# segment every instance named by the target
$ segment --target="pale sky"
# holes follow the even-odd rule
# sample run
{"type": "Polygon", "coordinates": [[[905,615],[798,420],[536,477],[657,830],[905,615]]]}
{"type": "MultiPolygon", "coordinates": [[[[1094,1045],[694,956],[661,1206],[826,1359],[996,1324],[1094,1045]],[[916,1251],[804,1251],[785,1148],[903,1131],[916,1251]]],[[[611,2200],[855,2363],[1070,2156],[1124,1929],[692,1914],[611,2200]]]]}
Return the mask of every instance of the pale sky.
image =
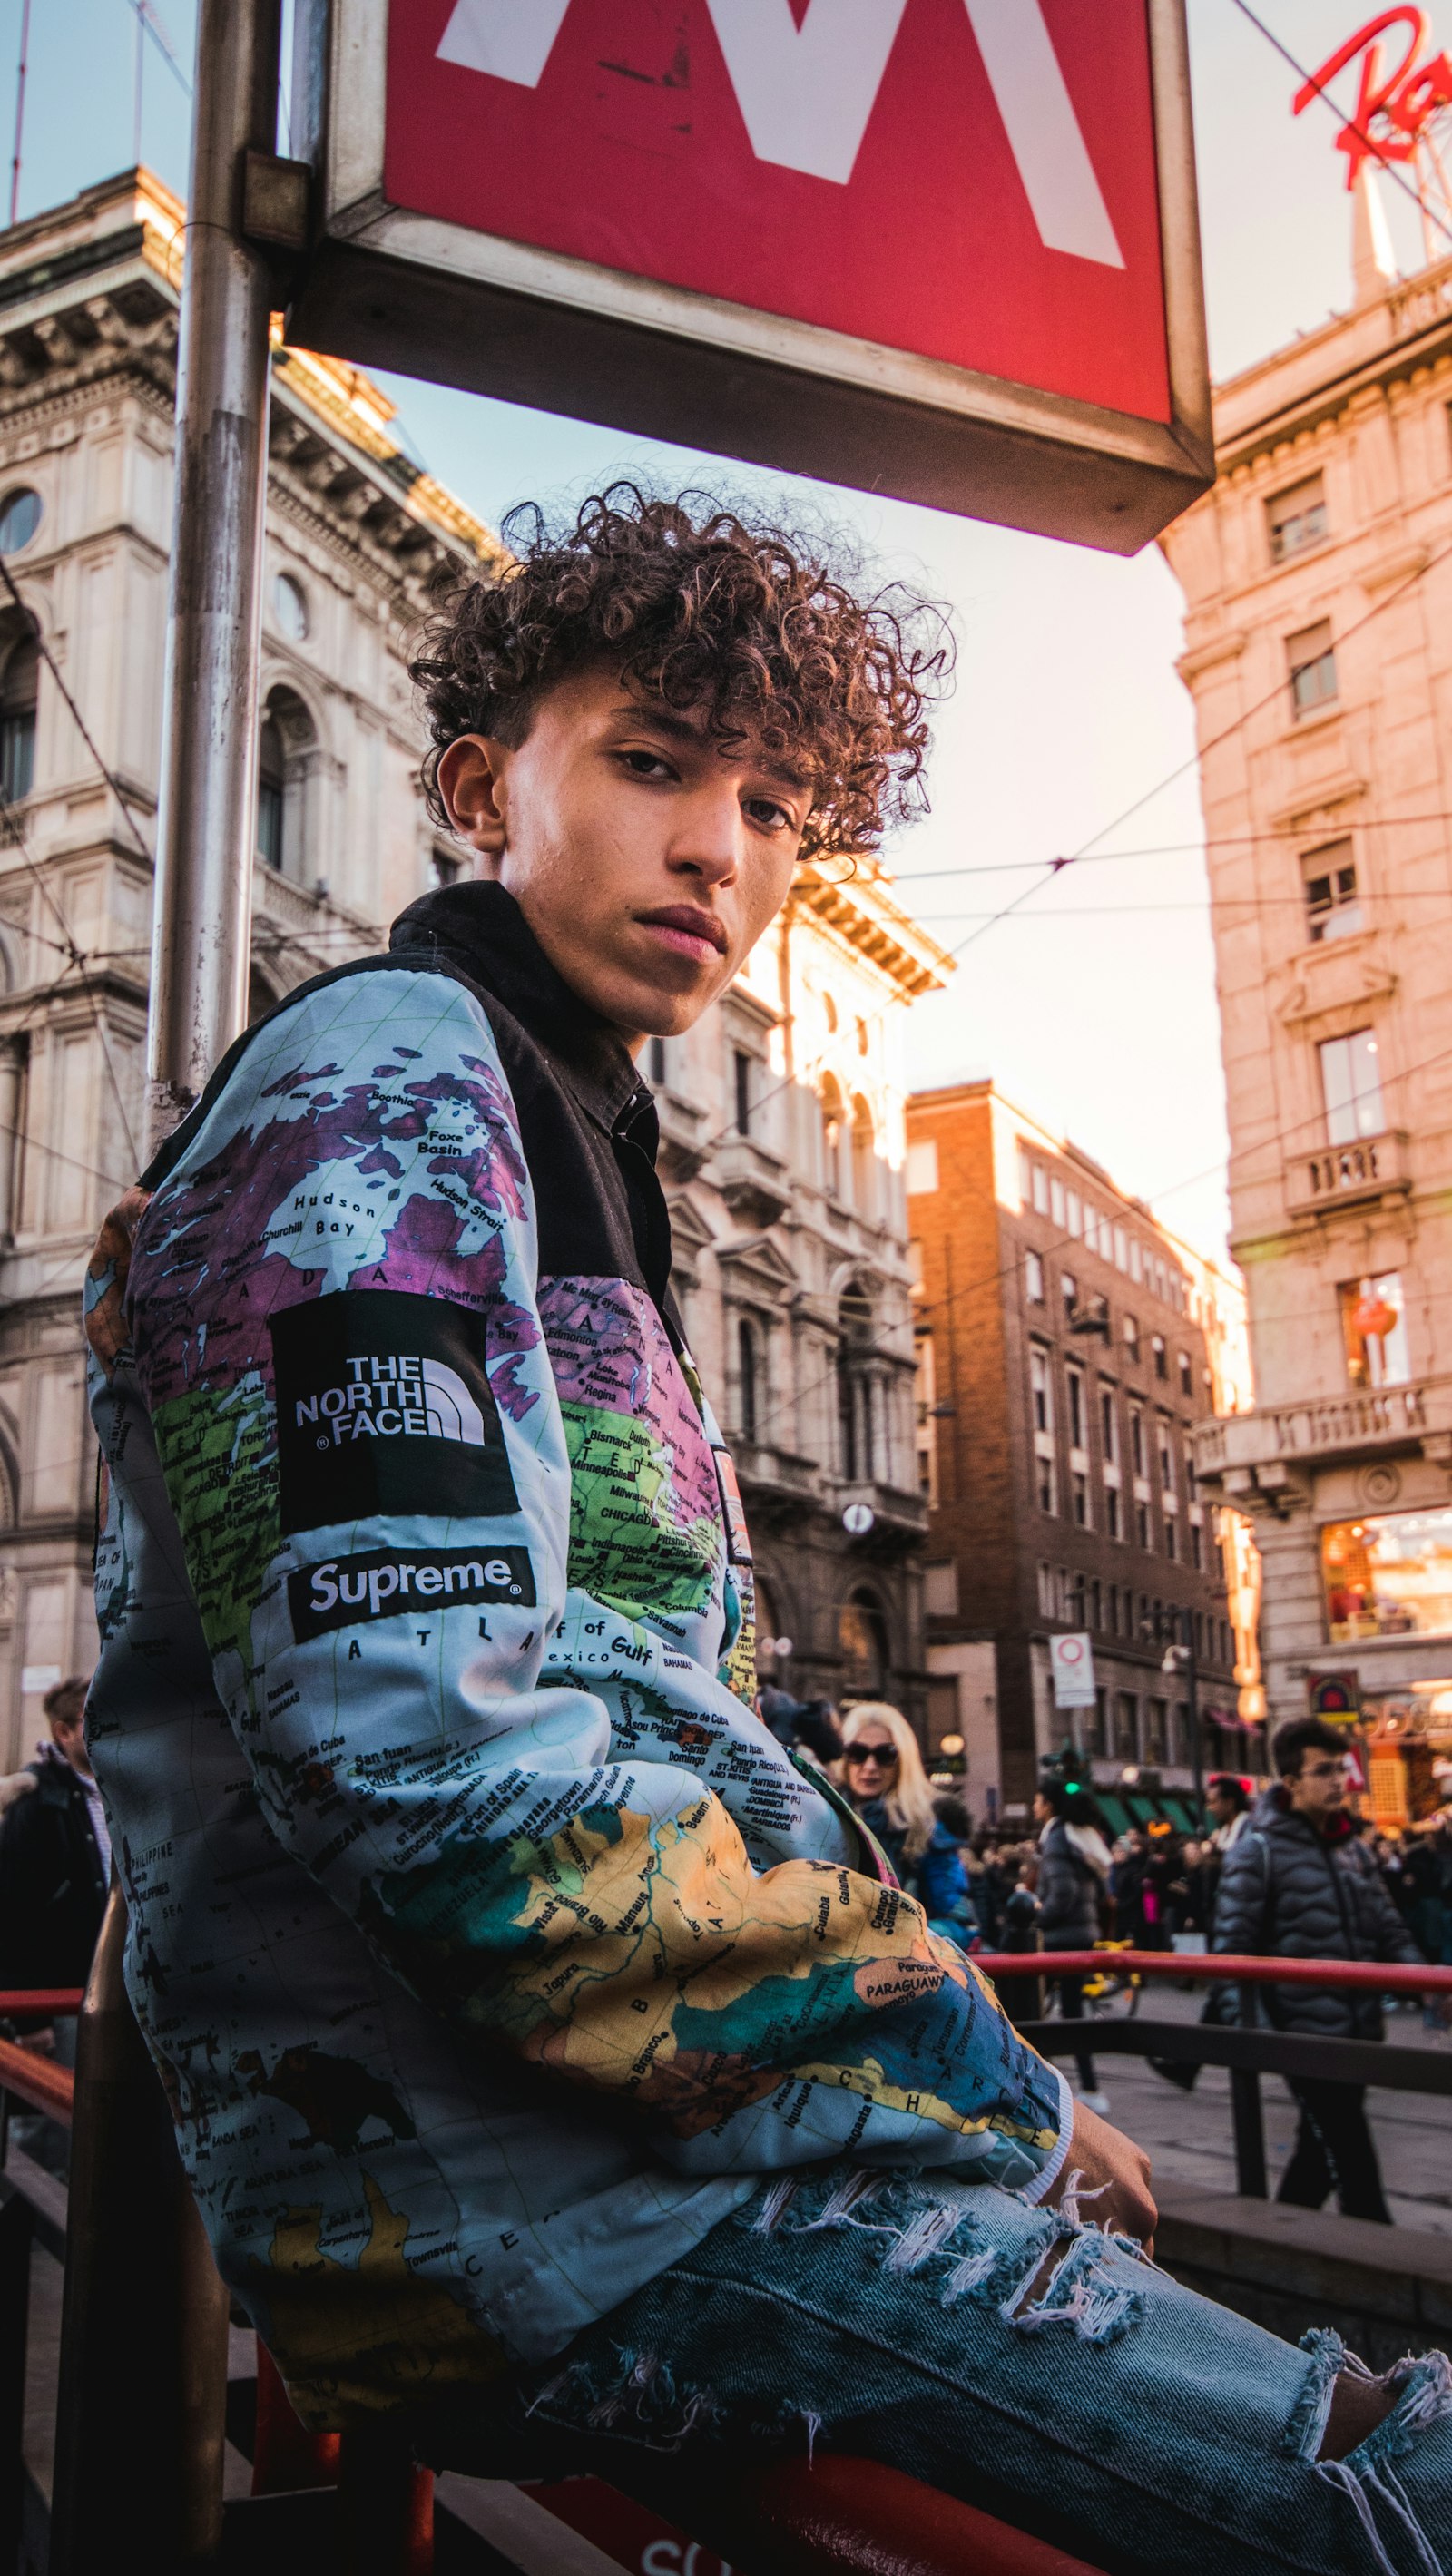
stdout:
{"type": "MultiPolygon", "coordinates": [[[[972,939],[945,994],[910,1009],[906,1033],[910,1079],[921,1086],[986,1072],[1039,1117],[1062,1128],[1208,1253],[1224,1251],[1223,1096],[1189,701],[1175,674],[1180,595],[1156,547],[1129,562],[884,500],[839,492],[416,382],[388,378],[410,445],[469,506],[491,521],[522,497],[565,503],[620,471],[769,491],[786,512],[802,497],[842,518],[887,566],[951,604],[961,643],[957,692],[938,723],[930,819],[886,848],[904,897],[949,948],[972,939]],[[1063,872],[997,927],[984,919],[1036,881],[1032,865],[1092,845],[1101,856],[1063,872]]],[[[1189,0],[1212,364],[1220,377],[1252,361],[1349,300],[1350,214],[1330,113],[1289,114],[1297,77],[1230,0],[1189,0]]],[[[136,22],[130,0],[45,0],[33,10],[20,213],[36,212],[134,159],[136,22]]],[[[146,47],[142,155],[178,192],[186,187],[188,100],[154,47],[146,47]]],[[[1256,0],[1257,15],[1311,69],[1371,11],[1360,0],[1256,0]]],[[[0,0],[0,124],[12,118],[22,0],[0,0]]],[[[190,78],[196,0],[158,0],[159,15],[190,78]]],[[[1415,215],[1387,190],[1393,232],[1407,268],[1421,264],[1415,215]]],[[[1438,34],[1452,41],[1452,0],[1443,0],[1438,34]]]]}

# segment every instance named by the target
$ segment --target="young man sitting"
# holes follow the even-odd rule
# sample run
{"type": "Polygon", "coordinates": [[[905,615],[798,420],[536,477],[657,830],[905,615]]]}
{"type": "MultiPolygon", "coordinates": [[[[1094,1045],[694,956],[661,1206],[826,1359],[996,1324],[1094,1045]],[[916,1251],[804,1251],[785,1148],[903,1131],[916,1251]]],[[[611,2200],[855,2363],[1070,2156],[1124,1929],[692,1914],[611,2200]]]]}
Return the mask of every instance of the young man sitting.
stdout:
{"type": "Polygon", "coordinates": [[[417,672],[432,729],[430,791],[480,870],[403,914],[388,952],[307,984],[234,1047],[199,1105],[105,1226],[89,1282],[95,1420],[109,1477],[96,1580],[103,1649],[89,1720],[131,1914],[130,1981],[220,2265],[316,2425],[402,2412],[428,2457],[503,2473],[590,2462],[629,2484],[631,2459],[837,2444],[1063,2530],[1104,2563],[1136,2569],[1373,2569],[1416,2523],[1446,2550],[1452,2482],[1447,2363],[1436,2357],[1368,2387],[1323,2333],[1302,2352],[1178,2288],[1145,2259],[1155,2216],[1146,2161],[1019,2040],[972,1966],[900,1891],[850,1810],[752,1714],[751,1554],[732,1469],[680,1334],[642,1042],[696,1022],[778,912],[803,854],[861,849],[912,802],[941,655],[891,600],[864,600],[792,536],[621,490],[557,535],[526,521],[505,579],[464,585],[439,615],[417,672]]]}

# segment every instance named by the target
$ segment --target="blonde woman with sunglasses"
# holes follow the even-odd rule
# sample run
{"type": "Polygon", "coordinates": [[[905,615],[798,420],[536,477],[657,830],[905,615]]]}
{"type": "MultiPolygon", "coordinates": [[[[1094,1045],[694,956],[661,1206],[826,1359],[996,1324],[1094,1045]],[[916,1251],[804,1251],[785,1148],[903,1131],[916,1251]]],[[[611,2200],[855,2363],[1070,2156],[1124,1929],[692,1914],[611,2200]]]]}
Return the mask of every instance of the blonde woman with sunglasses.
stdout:
{"type": "Polygon", "coordinates": [[[963,1942],[975,1930],[967,1878],[957,1846],[940,1820],[914,1732],[901,1712],[887,1703],[869,1702],[856,1705],[843,1720],[843,1754],[835,1773],[846,1795],[886,1853],[901,1884],[921,1901],[933,1927],[963,1942]]]}

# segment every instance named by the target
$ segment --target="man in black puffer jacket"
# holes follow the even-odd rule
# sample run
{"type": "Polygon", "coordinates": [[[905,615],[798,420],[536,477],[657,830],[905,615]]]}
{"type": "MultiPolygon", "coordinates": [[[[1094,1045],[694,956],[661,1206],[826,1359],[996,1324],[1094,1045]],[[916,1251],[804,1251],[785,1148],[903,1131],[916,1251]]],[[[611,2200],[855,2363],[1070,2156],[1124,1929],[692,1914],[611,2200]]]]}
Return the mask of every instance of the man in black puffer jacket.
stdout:
{"type": "MultiPolygon", "coordinates": [[[[1344,1735],[1320,1719],[1284,1723],[1273,1736],[1272,1756],[1279,1783],[1260,1800],[1227,1856],[1215,1913],[1214,1946],[1218,1952],[1424,1964],[1346,1805],[1344,1735]]],[[[1301,2110],[1297,2144],[1277,2190],[1281,2201],[1319,2209],[1334,2185],[1343,2214],[1391,2223],[1365,2110],[1363,2085],[1298,2077],[1290,2085],[1301,2110]]],[[[1296,1985],[1257,1988],[1260,2006],[1273,2028],[1313,2035],[1379,2041],[1385,2036],[1379,1995],[1296,1985]]]]}

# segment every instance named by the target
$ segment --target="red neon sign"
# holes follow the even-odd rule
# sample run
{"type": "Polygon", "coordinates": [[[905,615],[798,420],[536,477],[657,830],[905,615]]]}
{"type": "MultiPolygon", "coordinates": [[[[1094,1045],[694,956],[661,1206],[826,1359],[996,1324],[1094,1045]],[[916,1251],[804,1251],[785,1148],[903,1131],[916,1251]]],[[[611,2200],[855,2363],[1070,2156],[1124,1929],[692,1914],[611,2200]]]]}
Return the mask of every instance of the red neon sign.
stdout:
{"type": "Polygon", "coordinates": [[[1342,70],[1362,55],[1360,88],[1355,110],[1337,137],[1337,147],[1347,158],[1347,187],[1353,187],[1365,161],[1408,162],[1415,158],[1424,128],[1437,110],[1452,104],[1452,61],[1440,50],[1418,63],[1416,59],[1431,38],[1426,11],[1406,0],[1386,9],[1346,40],[1306,81],[1293,101],[1293,114],[1300,115],[1342,70]],[[1408,40],[1399,62],[1389,75],[1384,69],[1382,37],[1394,27],[1406,30],[1408,40]]]}

